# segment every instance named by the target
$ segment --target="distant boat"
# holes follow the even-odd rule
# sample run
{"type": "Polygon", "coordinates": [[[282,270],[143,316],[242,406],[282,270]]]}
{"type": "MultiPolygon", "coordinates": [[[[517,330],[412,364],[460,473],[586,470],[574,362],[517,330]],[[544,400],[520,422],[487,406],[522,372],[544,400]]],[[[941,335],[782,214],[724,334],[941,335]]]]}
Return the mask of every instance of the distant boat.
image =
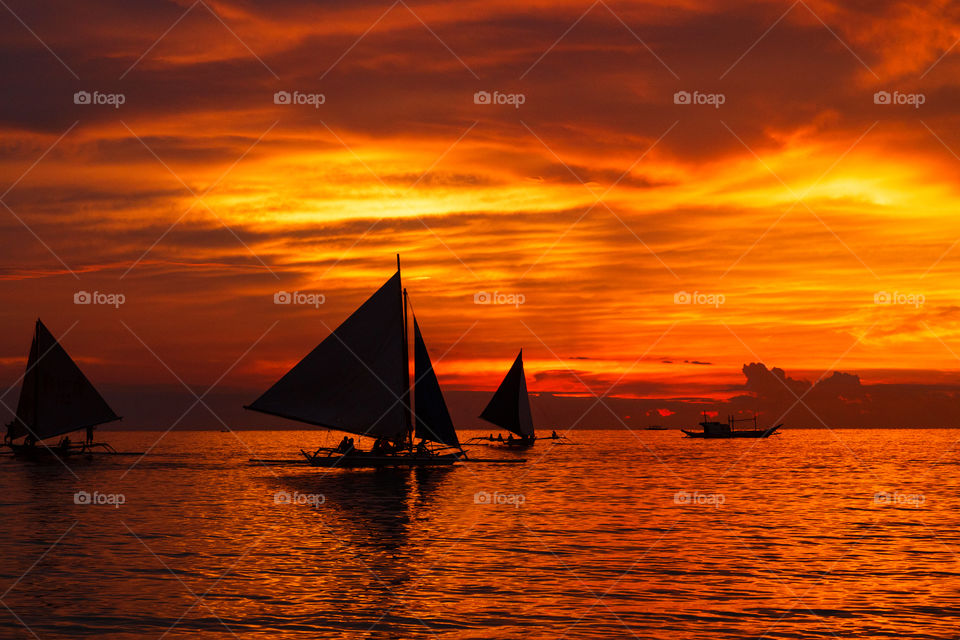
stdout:
{"type": "Polygon", "coordinates": [[[668,427],[660,425],[652,425],[645,427],[645,430],[657,431],[661,431],[668,430],[668,427]]]}
{"type": "Polygon", "coordinates": [[[38,318],[35,327],[14,421],[8,424],[4,442],[17,456],[35,458],[63,457],[80,453],[116,453],[110,444],[93,442],[93,431],[96,426],[121,419],[110,407],[73,360],[38,318]],[[72,442],[66,434],[82,430],[86,431],[84,441],[72,442]],[[65,435],[57,445],[47,445],[43,440],[65,435]],[[23,443],[14,442],[22,437],[23,443]]]}
{"type": "Polygon", "coordinates": [[[407,292],[402,288],[399,255],[396,273],[314,349],[246,409],[322,427],[377,439],[372,451],[362,451],[354,447],[351,439],[345,438],[337,448],[321,447],[312,453],[301,450],[309,465],[326,467],[447,466],[464,456],[417,321],[414,316],[414,394],[415,412],[410,409],[411,383],[409,374],[407,292]],[[422,439],[415,447],[414,437],[422,439]]]}
{"type": "Polygon", "coordinates": [[[513,364],[486,407],[481,414],[480,418],[512,433],[507,439],[497,438],[496,442],[507,446],[524,448],[534,445],[536,438],[525,377],[521,350],[513,364]],[[513,438],[513,433],[520,437],[513,438]]]}
{"type": "Polygon", "coordinates": [[[729,415],[727,423],[715,421],[708,421],[704,412],[704,421],[699,423],[703,430],[699,432],[682,429],[687,437],[696,438],[718,439],[723,438],[766,438],[778,431],[784,425],[780,424],[764,429],[757,427],[757,417],[737,419],[729,415]],[[748,422],[753,421],[753,429],[740,429],[735,425],[739,422],[748,422]]]}

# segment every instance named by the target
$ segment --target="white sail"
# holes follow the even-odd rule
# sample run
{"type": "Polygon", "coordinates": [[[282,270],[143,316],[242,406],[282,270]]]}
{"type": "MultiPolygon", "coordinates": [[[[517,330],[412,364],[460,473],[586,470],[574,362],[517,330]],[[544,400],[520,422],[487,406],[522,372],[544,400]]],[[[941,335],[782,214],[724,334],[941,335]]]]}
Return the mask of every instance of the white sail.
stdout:
{"type": "Polygon", "coordinates": [[[245,408],[273,415],[356,434],[401,441],[409,429],[409,416],[407,391],[409,370],[406,358],[406,339],[400,275],[399,271],[313,350],[252,404],[245,408]]]}
{"type": "Polygon", "coordinates": [[[521,350],[515,361],[480,417],[485,420],[497,426],[508,430],[522,437],[530,437],[534,435],[534,429],[523,366],[521,350]]]}
{"type": "Polygon", "coordinates": [[[15,438],[31,435],[38,439],[44,439],[120,419],[89,381],[69,355],[41,322],[37,321],[21,389],[15,420],[11,427],[11,436],[15,438]]]}

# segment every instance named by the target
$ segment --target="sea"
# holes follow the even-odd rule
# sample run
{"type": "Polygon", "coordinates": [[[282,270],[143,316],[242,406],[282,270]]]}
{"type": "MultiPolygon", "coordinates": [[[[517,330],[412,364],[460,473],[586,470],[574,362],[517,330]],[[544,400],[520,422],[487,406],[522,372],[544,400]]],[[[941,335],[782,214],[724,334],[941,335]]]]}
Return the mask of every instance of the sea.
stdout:
{"type": "Polygon", "coordinates": [[[136,431],[100,433],[119,451],[150,453],[46,463],[25,462],[0,454],[0,637],[49,640],[65,638],[167,639],[538,638],[960,638],[960,429],[788,429],[766,440],[694,440],[676,431],[573,431],[568,444],[542,440],[523,452],[478,445],[467,449],[471,457],[512,460],[511,464],[468,462],[434,469],[330,470],[264,461],[299,458],[299,449],[337,443],[338,435],[315,431],[136,431]]]}

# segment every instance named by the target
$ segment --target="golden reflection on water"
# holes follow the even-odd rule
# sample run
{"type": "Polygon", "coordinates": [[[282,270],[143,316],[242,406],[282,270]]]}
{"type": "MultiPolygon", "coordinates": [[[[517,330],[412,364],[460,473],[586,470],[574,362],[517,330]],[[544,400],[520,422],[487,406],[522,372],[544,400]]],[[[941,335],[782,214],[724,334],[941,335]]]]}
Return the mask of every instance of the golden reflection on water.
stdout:
{"type": "MultiPolygon", "coordinates": [[[[72,462],[77,479],[62,467],[0,460],[4,530],[2,582],[8,613],[3,637],[63,637],[160,638],[266,637],[277,638],[523,638],[908,637],[949,637],[958,611],[958,469],[954,430],[838,431],[789,430],[767,441],[690,441],[673,432],[577,432],[577,447],[540,443],[522,454],[474,448],[474,456],[527,456],[529,462],[517,465],[472,464],[434,470],[323,470],[248,464],[251,451],[263,458],[284,458],[321,438],[316,432],[239,433],[172,433],[126,475],[133,458],[72,462]],[[123,506],[74,504],[77,490],[124,496],[123,506]]],[[[160,433],[111,433],[117,448],[143,451],[160,433]]]]}

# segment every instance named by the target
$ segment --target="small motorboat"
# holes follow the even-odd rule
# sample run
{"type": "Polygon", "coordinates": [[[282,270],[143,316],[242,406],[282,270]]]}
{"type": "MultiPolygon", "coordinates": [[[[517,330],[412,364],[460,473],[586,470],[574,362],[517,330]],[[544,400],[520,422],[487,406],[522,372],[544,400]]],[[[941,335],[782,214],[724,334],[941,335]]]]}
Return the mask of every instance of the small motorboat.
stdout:
{"type": "Polygon", "coordinates": [[[685,429],[681,429],[686,436],[692,438],[720,439],[741,438],[766,438],[777,432],[783,425],[782,423],[765,429],[757,427],[757,417],[739,419],[729,416],[727,423],[716,421],[708,421],[704,412],[704,421],[699,423],[703,430],[699,432],[685,429]],[[753,422],[753,429],[737,428],[737,422],[753,422]]]}

